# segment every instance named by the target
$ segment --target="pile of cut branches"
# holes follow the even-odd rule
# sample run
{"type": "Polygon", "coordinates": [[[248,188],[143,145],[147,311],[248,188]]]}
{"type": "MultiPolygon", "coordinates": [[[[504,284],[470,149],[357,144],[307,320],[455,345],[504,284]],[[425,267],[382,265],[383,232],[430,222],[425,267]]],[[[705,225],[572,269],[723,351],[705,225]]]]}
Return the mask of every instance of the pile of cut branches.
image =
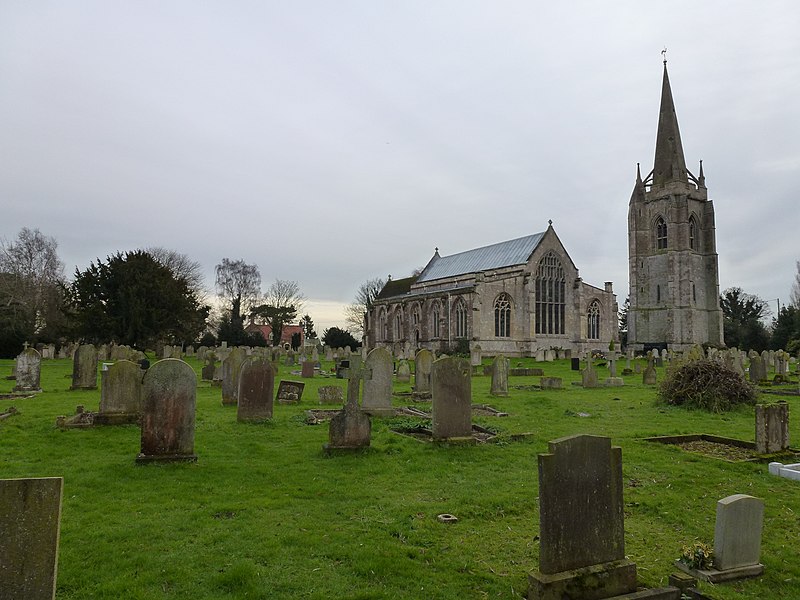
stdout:
{"type": "Polygon", "coordinates": [[[670,369],[659,387],[658,397],[661,402],[671,405],[684,406],[706,410],[712,412],[722,412],[730,410],[739,404],[755,405],[758,393],[757,388],[745,380],[741,375],[718,362],[704,359],[689,362],[674,369],[670,369]]]}

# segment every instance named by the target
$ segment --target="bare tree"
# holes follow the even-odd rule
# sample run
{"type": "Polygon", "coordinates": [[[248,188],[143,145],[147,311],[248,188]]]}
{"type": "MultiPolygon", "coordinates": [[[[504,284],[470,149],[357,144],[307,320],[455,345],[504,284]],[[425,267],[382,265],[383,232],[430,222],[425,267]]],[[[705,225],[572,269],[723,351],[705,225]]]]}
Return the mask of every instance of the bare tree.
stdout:
{"type": "Polygon", "coordinates": [[[796,265],[797,267],[797,271],[795,275],[795,279],[790,295],[790,303],[796,308],[800,309],[800,261],[797,261],[796,265]]]}
{"type": "Polygon", "coordinates": [[[191,259],[188,255],[172,250],[161,247],[150,247],[144,250],[160,264],[170,270],[175,278],[186,282],[187,286],[194,294],[197,299],[204,299],[207,295],[202,267],[200,263],[191,259]]]}
{"type": "Polygon", "coordinates": [[[357,292],[353,303],[345,307],[345,319],[349,331],[353,332],[357,337],[363,336],[364,323],[365,315],[371,307],[373,302],[384,286],[385,281],[381,278],[374,278],[366,281],[360,285],[357,292]]]}
{"type": "Polygon", "coordinates": [[[55,238],[43,235],[39,230],[25,227],[21,229],[15,241],[0,241],[0,268],[2,287],[0,294],[4,308],[8,309],[7,314],[14,314],[28,324],[32,334],[41,331],[46,324],[46,315],[53,312],[53,304],[57,301],[59,288],[64,282],[64,266],[57,253],[57,242],[55,238]]]}
{"type": "Polygon", "coordinates": [[[243,259],[233,260],[224,257],[221,263],[215,266],[216,279],[215,283],[218,295],[226,302],[231,313],[231,321],[241,324],[243,314],[248,314],[258,301],[261,285],[261,276],[257,265],[245,263],[243,259]]]}
{"type": "Polygon", "coordinates": [[[262,304],[253,308],[251,314],[257,316],[270,325],[271,329],[272,344],[277,346],[280,342],[284,325],[293,321],[299,312],[303,310],[306,298],[302,293],[297,282],[285,280],[276,279],[270,286],[264,296],[262,304]]]}

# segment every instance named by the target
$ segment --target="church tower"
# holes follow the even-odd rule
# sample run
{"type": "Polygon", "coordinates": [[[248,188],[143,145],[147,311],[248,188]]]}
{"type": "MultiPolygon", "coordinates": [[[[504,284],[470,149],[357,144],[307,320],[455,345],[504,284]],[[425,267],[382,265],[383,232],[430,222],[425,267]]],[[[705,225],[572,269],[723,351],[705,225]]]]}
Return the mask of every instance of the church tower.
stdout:
{"type": "Polygon", "coordinates": [[[709,200],[701,160],[697,178],[687,169],[665,59],[661,100],[653,170],[643,180],[638,165],[636,181],[630,201],[628,218],[630,303],[628,315],[628,346],[636,350],[659,348],[684,349],[696,344],[723,345],[722,313],[719,302],[719,278],[713,202],[709,200]]]}

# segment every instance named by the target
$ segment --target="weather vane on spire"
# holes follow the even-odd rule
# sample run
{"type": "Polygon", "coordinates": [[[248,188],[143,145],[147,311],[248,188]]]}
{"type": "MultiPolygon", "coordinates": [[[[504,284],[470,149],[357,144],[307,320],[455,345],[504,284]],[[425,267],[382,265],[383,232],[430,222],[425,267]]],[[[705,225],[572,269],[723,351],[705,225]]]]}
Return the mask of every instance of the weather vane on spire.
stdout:
{"type": "Polygon", "coordinates": [[[667,51],[667,47],[665,46],[661,53],[663,57],[663,62],[665,66],[667,62],[666,55],[667,51]]]}

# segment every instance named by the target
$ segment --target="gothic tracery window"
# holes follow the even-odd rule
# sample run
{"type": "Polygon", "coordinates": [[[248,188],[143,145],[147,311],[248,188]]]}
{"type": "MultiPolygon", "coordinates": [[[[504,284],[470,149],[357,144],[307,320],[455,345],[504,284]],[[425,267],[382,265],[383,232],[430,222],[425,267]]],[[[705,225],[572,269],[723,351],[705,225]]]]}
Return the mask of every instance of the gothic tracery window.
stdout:
{"type": "Polygon", "coordinates": [[[455,307],[454,314],[455,312],[455,332],[456,338],[467,338],[467,314],[465,304],[461,301],[457,301],[455,307]]]}
{"type": "Polygon", "coordinates": [[[560,261],[553,252],[549,252],[539,263],[535,283],[535,330],[537,334],[564,334],[565,330],[566,286],[564,270],[560,261]]]}
{"type": "Polygon", "coordinates": [[[663,218],[659,216],[656,221],[655,225],[656,243],[656,249],[665,249],[668,247],[667,240],[667,225],[663,218]]]}
{"type": "Polygon", "coordinates": [[[433,338],[440,338],[440,307],[438,302],[433,305],[431,316],[432,320],[432,325],[431,332],[433,338]]]}
{"type": "Polygon", "coordinates": [[[495,337],[511,337],[511,299],[508,294],[502,293],[497,298],[494,304],[495,324],[495,337]]]}
{"type": "Polygon", "coordinates": [[[698,245],[697,242],[697,224],[693,215],[689,220],[689,246],[691,250],[696,250],[698,245]]]}
{"type": "Polygon", "coordinates": [[[587,338],[593,340],[600,340],[600,304],[598,300],[594,300],[589,306],[587,314],[587,338]]]}

